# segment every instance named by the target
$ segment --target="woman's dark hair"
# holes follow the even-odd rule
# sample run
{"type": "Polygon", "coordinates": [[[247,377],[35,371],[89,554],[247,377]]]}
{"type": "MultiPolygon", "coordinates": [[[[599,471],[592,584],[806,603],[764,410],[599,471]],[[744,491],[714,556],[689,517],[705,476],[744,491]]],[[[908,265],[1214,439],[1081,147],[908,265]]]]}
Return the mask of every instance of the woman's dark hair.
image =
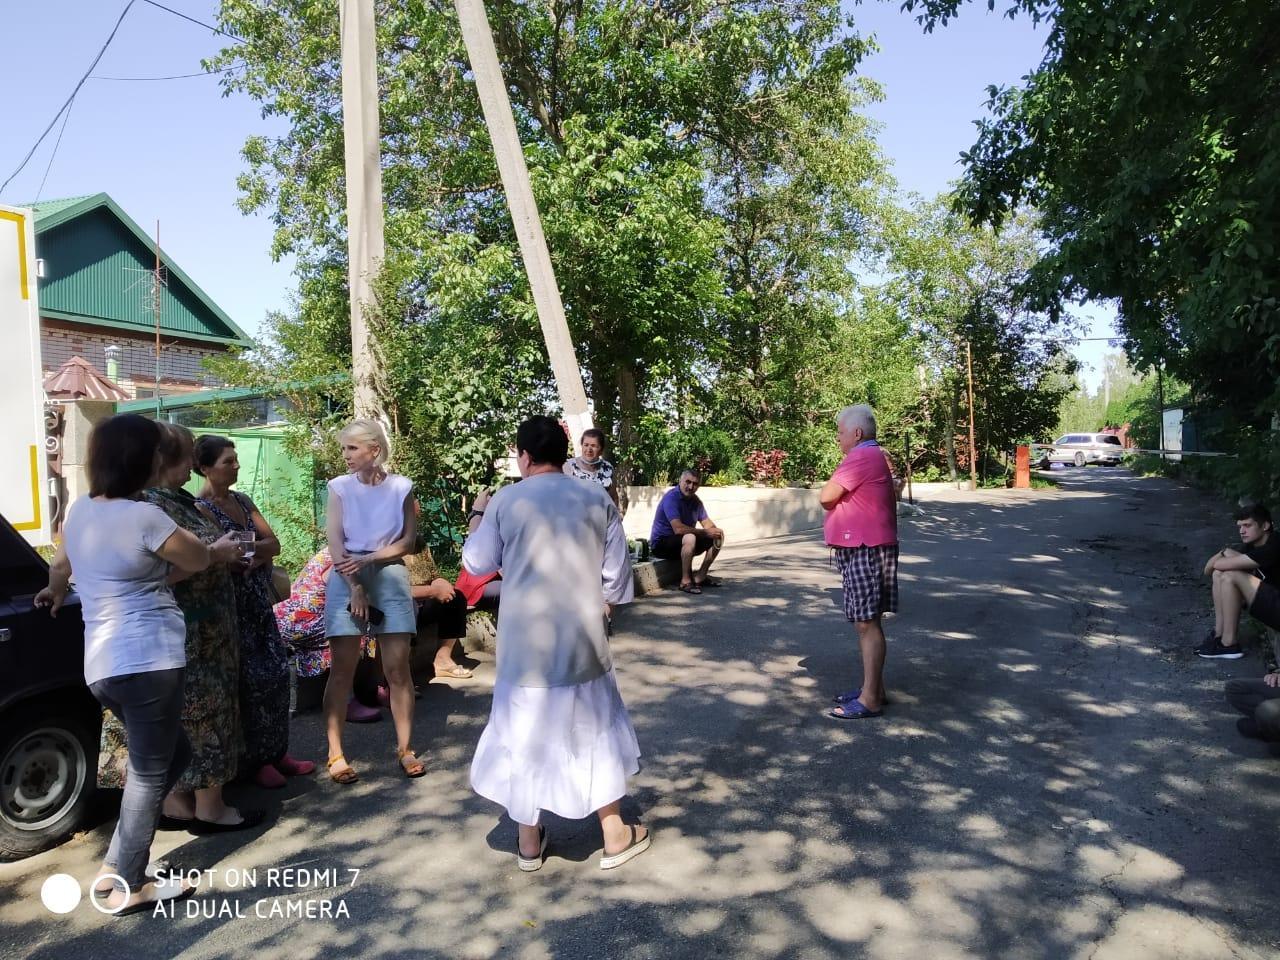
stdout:
{"type": "Polygon", "coordinates": [[[603,451],[606,444],[606,438],[604,432],[597,428],[589,428],[582,433],[581,441],[584,442],[589,438],[595,438],[603,451]]]}
{"type": "Polygon", "coordinates": [[[87,465],[90,495],[117,498],[132,497],[145,487],[151,478],[161,437],[161,431],[156,422],[138,414],[119,414],[101,421],[93,429],[88,440],[87,465]]]}
{"type": "Polygon", "coordinates": [[[1236,521],[1250,519],[1261,525],[1272,525],[1272,516],[1267,507],[1259,503],[1253,503],[1241,507],[1235,514],[1236,521]]]}
{"type": "Polygon", "coordinates": [[[195,444],[195,470],[203,477],[207,469],[216,463],[223,451],[234,446],[234,442],[225,437],[216,435],[205,435],[198,438],[195,444]]]}
{"type": "Polygon", "coordinates": [[[568,448],[568,437],[564,429],[557,420],[545,415],[538,415],[529,418],[518,426],[516,441],[517,452],[526,452],[534,464],[547,464],[561,468],[567,458],[568,448]]]}
{"type": "Polygon", "coordinates": [[[161,435],[159,446],[162,467],[166,469],[176,465],[189,455],[188,451],[194,449],[195,437],[187,427],[181,425],[164,422],[157,422],[161,435]]]}

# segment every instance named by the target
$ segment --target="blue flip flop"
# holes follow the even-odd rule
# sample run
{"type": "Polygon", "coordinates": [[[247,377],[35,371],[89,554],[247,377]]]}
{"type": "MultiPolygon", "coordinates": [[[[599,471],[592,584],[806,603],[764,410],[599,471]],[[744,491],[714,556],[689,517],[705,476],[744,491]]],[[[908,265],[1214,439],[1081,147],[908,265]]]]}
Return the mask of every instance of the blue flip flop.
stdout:
{"type": "Polygon", "coordinates": [[[855,720],[882,717],[882,711],[869,709],[859,701],[855,699],[839,706],[828,712],[829,717],[839,720],[855,720]]]}
{"type": "MultiPolygon", "coordinates": [[[[833,697],[833,702],[840,705],[843,705],[860,698],[861,692],[861,688],[839,694],[833,697]]],[[[892,702],[886,693],[881,702],[886,705],[892,702]]]]}

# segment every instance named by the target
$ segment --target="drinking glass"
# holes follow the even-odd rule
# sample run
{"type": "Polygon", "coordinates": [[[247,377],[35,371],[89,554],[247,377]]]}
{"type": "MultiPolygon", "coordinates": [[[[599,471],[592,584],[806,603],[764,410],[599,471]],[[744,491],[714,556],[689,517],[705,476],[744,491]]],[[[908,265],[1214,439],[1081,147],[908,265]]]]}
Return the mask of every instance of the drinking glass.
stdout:
{"type": "Polygon", "coordinates": [[[234,532],[234,539],[240,543],[242,554],[242,558],[247,561],[251,561],[255,553],[255,532],[247,531],[234,532]]]}

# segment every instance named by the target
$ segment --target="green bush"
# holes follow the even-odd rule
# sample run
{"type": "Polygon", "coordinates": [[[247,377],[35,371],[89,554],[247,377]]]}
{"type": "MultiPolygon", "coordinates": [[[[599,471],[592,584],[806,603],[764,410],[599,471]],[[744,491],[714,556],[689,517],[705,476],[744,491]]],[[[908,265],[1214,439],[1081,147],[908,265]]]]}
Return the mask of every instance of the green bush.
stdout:
{"type": "Polygon", "coordinates": [[[684,469],[691,468],[699,470],[705,480],[716,474],[737,483],[746,473],[739,445],[728,432],[708,425],[701,425],[668,431],[659,419],[646,417],[641,424],[640,437],[632,456],[639,480],[657,485],[675,481],[684,469]]]}

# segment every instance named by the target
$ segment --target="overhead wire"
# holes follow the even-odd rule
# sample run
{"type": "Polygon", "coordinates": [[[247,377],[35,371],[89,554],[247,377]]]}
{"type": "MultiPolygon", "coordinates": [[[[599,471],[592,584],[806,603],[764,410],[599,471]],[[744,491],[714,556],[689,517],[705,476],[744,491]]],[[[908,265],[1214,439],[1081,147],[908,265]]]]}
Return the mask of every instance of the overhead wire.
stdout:
{"type": "Polygon", "coordinates": [[[63,116],[63,121],[48,162],[45,172],[35,196],[34,202],[38,202],[42,196],[44,188],[56,157],[74,105],[72,101],[67,107],[63,116]]]}
{"type": "Polygon", "coordinates": [[[96,54],[92,62],[76,84],[70,95],[60,108],[15,170],[0,186],[0,195],[25,167],[57,122],[69,108],[82,87],[109,47],[129,11],[137,0],[129,0],[125,6],[106,40],[96,54]]]}
{"type": "Polygon", "coordinates": [[[197,19],[166,6],[154,0],[143,0],[143,2],[197,25],[201,26],[215,33],[226,36],[240,43],[248,43],[245,39],[221,29],[216,26],[197,19]]]}
{"type": "Polygon", "coordinates": [[[221,75],[241,68],[239,64],[217,70],[164,76],[113,76],[93,75],[89,79],[93,80],[142,82],[143,81],[163,81],[221,75]]]}
{"type": "MultiPolygon", "coordinates": [[[[14,171],[0,185],[0,195],[25,168],[61,117],[63,122],[40,187],[42,191],[64,133],[72,104],[86,81],[90,79],[136,81],[180,79],[229,72],[233,67],[222,70],[162,77],[90,77],[118,32],[125,18],[137,0],[128,0],[107,38],[78,82],[67,99],[53,117],[14,171]]],[[[142,0],[142,2],[240,43],[247,43],[243,38],[153,0],[142,0]]]]}

